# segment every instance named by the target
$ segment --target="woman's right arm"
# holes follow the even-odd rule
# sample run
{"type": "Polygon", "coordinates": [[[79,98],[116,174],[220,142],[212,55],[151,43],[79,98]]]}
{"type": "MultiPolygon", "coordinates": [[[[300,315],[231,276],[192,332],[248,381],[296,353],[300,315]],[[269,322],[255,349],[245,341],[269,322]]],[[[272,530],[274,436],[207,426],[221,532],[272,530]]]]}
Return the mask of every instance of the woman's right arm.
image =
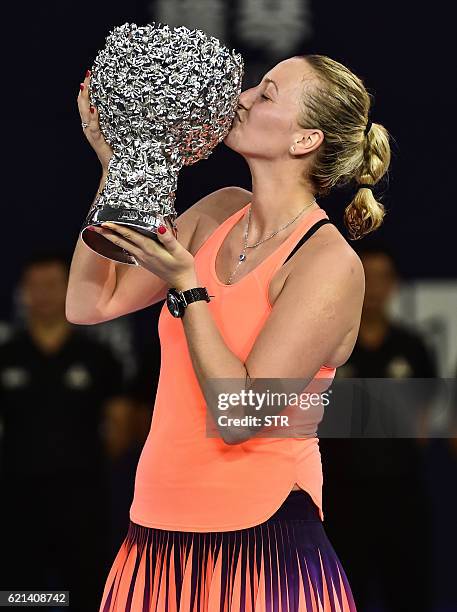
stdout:
{"type": "MultiPolygon", "coordinates": [[[[66,298],[66,316],[69,322],[80,324],[94,324],[108,320],[139,310],[165,299],[168,289],[165,281],[145,268],[118,263],[100,256],[87,247],[79,236],[72,260],[66,298]]],[[[176,218],[179,242],[189,251],[198,223],[199,215],[203,207],[213,204],[224,189],[208,194],[176,218]]],[[[103,174],[99,190],[103,186],[105,178],[103,174]]]]}

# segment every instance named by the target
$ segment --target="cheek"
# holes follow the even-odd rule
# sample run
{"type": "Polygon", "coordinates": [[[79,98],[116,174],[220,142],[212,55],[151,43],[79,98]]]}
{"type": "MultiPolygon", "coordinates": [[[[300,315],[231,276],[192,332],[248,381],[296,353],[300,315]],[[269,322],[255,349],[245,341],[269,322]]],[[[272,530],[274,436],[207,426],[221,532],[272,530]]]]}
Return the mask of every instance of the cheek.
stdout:
{"type": "Polygon", "coordinates": [[[288,143],[288,137],[290,130],[290,121],[280,111],[277,106],[269,102],[264,102],[254,115],[249,117],[249,127],[252,127],[257,132],[262,134],[262,138],[272,144],[275,144],[275,148],[282,148],[284,143],[288,143]]]}
{"type": "Polygon", "coordinates": [[[253,114],[249,116],[250,122],[254,122],[258,124],[268,125],[269,127],[274,129],[281,128],[283,123],[281,115],[276,107],[270,102],[265,101],[258,107],[253,114]]]}

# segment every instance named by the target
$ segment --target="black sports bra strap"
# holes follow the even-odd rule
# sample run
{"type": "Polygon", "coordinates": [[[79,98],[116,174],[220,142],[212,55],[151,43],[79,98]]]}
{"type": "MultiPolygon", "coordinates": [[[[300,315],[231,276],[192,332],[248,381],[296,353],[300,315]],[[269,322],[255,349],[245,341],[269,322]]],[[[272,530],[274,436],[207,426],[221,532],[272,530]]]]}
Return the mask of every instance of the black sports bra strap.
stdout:
{"type": "Polygon", "coordinates": [[[332,222],[328,219],[321,219],[314,224],[299,241],[283,263],[283,266],[309,238],[323,225],[332,222]]]}

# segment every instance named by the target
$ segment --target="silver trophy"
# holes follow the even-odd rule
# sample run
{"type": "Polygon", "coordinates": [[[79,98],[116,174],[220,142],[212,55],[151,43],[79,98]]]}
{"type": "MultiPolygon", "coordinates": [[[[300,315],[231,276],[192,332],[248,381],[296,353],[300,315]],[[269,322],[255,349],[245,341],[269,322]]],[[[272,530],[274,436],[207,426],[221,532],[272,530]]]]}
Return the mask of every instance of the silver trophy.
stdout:
{"type": "Polygon", "coordinates": [[[197,29],[191,30],[183,26],[174,28],[154,22],[142,27],[127,23],[112,30],[107,37],[105,47],[98,53],[91,70],[89,101],[98,108],[101,131],[115,153],[110,161],[105,186],[92,205],[81,230],[81,237],[87,246],[104,257],[123,263],[136,265],[136,261],[127,251],[115,245],[100,234],[86,229],[91,225],[99,225],[106,221],[126,225],[156,240],[157,227],[167,223],[177,237],[175,202],[178,173],[183,165],[190,165],[209,156],[215,146],[223,140],[231,128],[237,107],[244,69],[243,56],[230,50],[218,40],[197,29]]]}

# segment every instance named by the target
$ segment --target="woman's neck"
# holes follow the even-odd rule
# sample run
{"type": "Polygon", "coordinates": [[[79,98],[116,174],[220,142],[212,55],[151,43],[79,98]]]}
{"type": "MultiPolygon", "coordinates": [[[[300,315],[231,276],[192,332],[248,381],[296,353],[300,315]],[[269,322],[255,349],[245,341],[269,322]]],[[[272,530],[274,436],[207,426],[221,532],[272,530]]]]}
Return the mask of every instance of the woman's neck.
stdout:
{"type": "Polygon", "coordinates": [[[320,207],[317,203],[313,203],[314,195],[310,188],[302,183],[299,176],[290,176],[290,169],[282,168],[283,173],[276,163],[274,167],[250,163],[252,178],[252,186],[250,232],[250,241],[258,240],[272,233],[293,219],[303,210],[303,216],[320,207]]]}

